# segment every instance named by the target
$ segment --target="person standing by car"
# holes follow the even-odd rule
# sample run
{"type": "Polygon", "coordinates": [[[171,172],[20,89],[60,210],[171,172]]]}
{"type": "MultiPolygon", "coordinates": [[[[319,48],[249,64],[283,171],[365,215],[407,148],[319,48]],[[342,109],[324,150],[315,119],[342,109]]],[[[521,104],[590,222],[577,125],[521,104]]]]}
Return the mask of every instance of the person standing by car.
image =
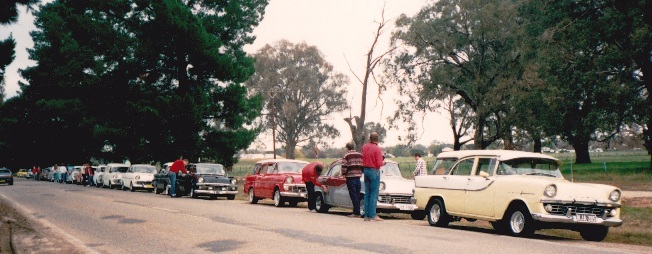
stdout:
{"type": "Polygon", "coordinates": [[[60,175],[59,171],[58,164],[54,164],[54,165],[51,169],[52,172],[54,172],[54,182],[59,183],[60,181],[60,175]]]}
{"type": "Polygon", "coordinates": [[[67,165],[66,167],[64,163],[61,163],[61,166],[58,167],[60,175],[60,183],[63,184],[67,184],[67,178],[68,174],[67,165]]]}
{"type": "Polygon", "coordinates": [[[86,163],[83,171],[84,171],[84,175],[86,178],[84,182],[85,187],[86,185],[90,187],[94,186],[93,177],[93,173],[94,175],[93,169],[90,165],[90,163],[86,163]]]}
{"type": "Polygon", "coordinates": [[[318,182],[317,179],[321,174],[324,168],[324,164],[320,162],[312,162],[304,167],[302,170],[302,181],[305,183],[308,196],[308,208],[310,212],[316,212],[316,196],[314,188],[318,186],[324,189],[325,192],[328,192],[327,187],[318,182]]]}
{"type": "Polygon", "coordinates": [[[180,172],[184,172],[182,173],[187,174],[186,165],[188,164],[188,160],[186,159],[181,159],[181,158],[177,160],[170,166],[168,174],[170,185],[169,193],[170,197],[177,197],[176,194],[176,182],[177,174],[180,172]]]}
{"type": "Polygon", "coordinates": [[[347,216],[349,217],[356,218],[361,216],[360,211],[360,198],[361,184],[360,177],[362,176],[363,156],[362,154],[354,150],[355,147],[353,143],[350,142],[346,144],[347,153],[344,156],[342,160],[342,173],[346,179],[346,183],[350,198],[352,202],[353,208],[353,214],[347,216]]]}
{"type": "Polygon", "coordinates": [[[422,158],[421,157],[420,153],[416,153],[414,154],[414,158],[416,161],[416,165],[415,170],[413,173],[414,176],[417,177],[415,176],[427,175],[426,166],[427,168],[425,160],[422,158]]]}
{"type": "Polygon", "coordinates": [[[370,142],[366,144],[362,147],[363,161],[363,172],[365,185],[364,206],[364,215],[365,221],[384,221],[376,215],[377,202],[379,193],[380,181],[380,168],[384,165],[383,158],[384,160],[382,149],[378,146],[379,138],[379,134],[376,132],[372,132],[369,137],[370,142]]]}

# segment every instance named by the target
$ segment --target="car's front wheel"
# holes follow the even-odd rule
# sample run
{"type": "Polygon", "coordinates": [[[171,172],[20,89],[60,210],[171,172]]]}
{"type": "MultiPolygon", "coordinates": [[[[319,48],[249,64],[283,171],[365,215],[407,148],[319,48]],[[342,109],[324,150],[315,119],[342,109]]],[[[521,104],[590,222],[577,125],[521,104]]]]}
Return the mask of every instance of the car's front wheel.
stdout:
{"type": "Polygon", "coordinates": [[[256,197],[255,196],[253,188],[250,188],[249,191],[249,200],[248,200],[250,204],[255,204],[257,203],[259,199],[256,197]]]}
{"type": "Polygon", "coordinates": [[[131,192],[135,192],[135,188],[133,186],[133,182],[131,182],[130,185],[130,190],[131,192]]]}
{"type": "Polygon", "coordinates": [[[440,199],[434,199],[433,202],[429,208],[427,213],[429,225],[433,226],[446,227],[449,223],[450,222],[450,218],[446,211],[444,204],[440,199]]]}
{"type": "Polygon", "coordinates": [[[580,234],[583,239],[587,241],[590,241],[599,242],[605,239],[608,233],[609,229],[609,227],[603,226],[586,226],[580,230],[580,234]]]}
{"type": "Polygon", "coordinates": [[[285,201],[283,197],[281,196],[280,191],[279,189],[276,189],[274,193],[273,199],[275,207],[280,207],[284,206],[285,201]]]}
{"type": "Polygon", "coordinates": [[[508,220],[502,220],[507,222],[506,228],[508,233],[513,236],[526,237],[531,236],[535,230],[534,226],[534,222],[529,212],[524,206],[520,205],[521,206],[516,206],[509,210],[506,214],[508,220]]]}
{"type": "Polygon", "coordinates": [[[329,208],[330,208],[329,205],[324,202],[324,199],[322,194],[318,192],[319,193],[315,193],[316,195],[315,207],[317,211],[317,212],[324,213],[328,212],[329,208]]]}
{"type": "Polygon", "coordinates": [[[154,183],[156,184],[152,184],[154,185],[154,194],[160,194],[162,191],[158,188],[158,184],[154,183]]]}

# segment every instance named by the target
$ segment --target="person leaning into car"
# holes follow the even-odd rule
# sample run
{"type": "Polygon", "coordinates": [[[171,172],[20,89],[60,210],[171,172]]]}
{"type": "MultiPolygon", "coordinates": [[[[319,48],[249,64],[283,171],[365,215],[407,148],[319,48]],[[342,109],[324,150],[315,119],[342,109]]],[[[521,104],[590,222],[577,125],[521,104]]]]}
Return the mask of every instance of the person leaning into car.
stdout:
{"type": "Polygon", "coordinates": [[[342,173],[346,179],[346,183],[350,198],[352,202],[353,208],[353,214],[347,216],[349,217],[356,218],[361,216],[360,211],[360,198],[361,184],[360,177],[362,176],[363,156],[362,154],[354,150],[355,147],[353,143],[350,142],[346,144],[347,153],[344,156],[342,160],[342,173]]]}
{"type": "Polygon", "coordinates": [[[384,221],[376,215],[377,202],[379,194],[380,180],[380,169],[384,164],[384,157],[382,151],[378,145],[379,135],[377,132],[372,132],[369,137],[370,142],[366,144],[362,147],[363,161],[363,170],[365,186],[364,203],[364,215],[365,221],[384,221]]]}
{"type": "Polygon", "coordinates": [[[310,212],[316,212],[316,196],[314,188],[318,186],[324,189],[325,192],[328,192],[327,187],[318,182],[317,179],[321,174],[325,165],[321,162],[312,162],[304,167],[302,170],[302,181],[305,183],[308,196],[308,208],[310,212]]]}
{"type": "Polygon", "coordinates": [[[188,159],[178,159],[170,166],[168,174],[169,179],[170,183],[170,188],[168,192],[168,194],[172,197],[177,197],[176,194],[176,182],[177,174],[180,172],[186,174],[188,173],[185,167],[188,163],[188,159]]]}

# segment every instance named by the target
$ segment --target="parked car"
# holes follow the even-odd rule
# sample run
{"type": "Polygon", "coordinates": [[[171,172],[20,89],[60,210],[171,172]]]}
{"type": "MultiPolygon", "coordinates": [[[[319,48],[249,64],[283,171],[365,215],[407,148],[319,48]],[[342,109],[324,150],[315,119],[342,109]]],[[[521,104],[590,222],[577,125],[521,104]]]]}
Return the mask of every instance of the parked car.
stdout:
{"type": "Polygon", "coordinates": [[[290,206],[295,206],[300,202],[306,201],[307,193],[305,184],[302,180],[301,170],[309,163],[305,161],[285,159],[271,159],[257,162],[254,167],[252,173],[246,176],[243,188],[245,193],[249,194],[249,202],[253,204],[257,203],[259,199],[272,198],[274,201],[274,205],[278,207],[284,206],[287,201],[290,206]]]}
{"type": "Polygon", "coordinates": [[[4,184],[13,185],[14,181],[12,173],[12,171],[6,168],[0,168],[0,184],[4,184]]]}
{"type": "Polygon", "coordinates": [[[59,174],[58,170],[54,170],[52,167],[48,167],[48,171],[49,171],[47,175],[47,180],[54,182],[56,178],[57,174],[58,176],[59,174]]]}
{"type": "Polygon", "coordinates": [[[122,186],[122,174],[128,171],[130,166],[126,164],[118,163],[109,163],[105,172],[102,176],[102,186],[112,189],[117,186],[122,186]]]}
{"type": "Polygon", "coordinates": [[[27,178],[28,174],[28,170],[26,169],[19,169],[18,173],[17,171],[16,173],[16,177],[18,177],[27,178]]]}
{"type": "Polygon", "coordinates": [[[517,236],[528,236],[534,234],[535,230],[548,228],[567,229],[579,231],[583,239],[591,241],[601,241],[607,236],[609,227],[620,226],[621,190],[616,187],[602,184],[576,183],[564,179],[559,169],[561,160],[544,154],[514,151],[496,150],[470,150],[440,153],[437,158],[454,157],[459,158],[446,175],[428,175],[415,177],[416,186],[415,195],[417,206],[425,209],[430,225],[437,226],[446,226],[453,221],[458,221],[463,218],[470,221],[481,220],[489,221],[495,230],[517,236]]]}
{"type": "MultiPolygon", "coordinates": [[[[417,207],[413,197],[414,181],[406,179],[402,176],[398,163],[385,159],[385,165],[380,168],[380,185],[379,196],[377,204],[377,211],[387,212],[410,213],[413,219],[421,220],[425,218],[425,213],[421,212],[414,212],[417,207]]],[[[330,207],[338,207],[353,208],[346,183],[346,178],[342,175],[341,168],[342,161],[338,159],[331,164],[325,174],[317,179],[328,188],[328,193],[324,192],[323,189],[317,186],[315,188],[317,194],[316,205],[317,212],[328,212],[330,207]]],[[[362,186],[359,200],[362,214],[364,207],[364,177],[361,178],[362,186]]]]}
{"type": "Polygon", "coordinates": [[[215,200],[218,197],[225,197],[229,200],[233,200],[238,192],[236,179],[232,177],[226,176],[224,166],[221,164],[205,163],[194,163],[189,165],[189,170],[194,177],[193,185],[190,191],[190,195],[192,198],[196,198],[200,196],[207,196],[215,200]]]}
{"type": "Polygon", "coordinates": [[[96,187],[102,187],[102,182],[103,184],[102,177],[108,167],[105,165],[100,165],[98,166],[97,166],[94,172],[93,179],[94,182],[96,187]]]}
{"type": "MultiPolygon", "coordinates": [[[[169,167],[172,163],[166,163],[158,173],[154,175],[154,180],[153,178],[152,184],[154,188],[154,193],[159,194],[163,193],[163,194],[167,195],[169,191],[170,185],[168,173],[169,167]]],[[[191,174],[185,174],[181,173],[176,177],[175,192],[176,196],[185,196],[190,194],[194,181],[196,181],[195,177],[191,174]]],[[[190,165],[187,165],[185,169],[190,170],[190,165]]]]}
{"type": "Polygon", "coordinates": [[[127,191],[127,187],[132,193],[137,189],[143,189],[152,192],[154,188],[152,184],[153,179],[156,172],[156,167],[151,165],[145,164],[133,164],[122,176],[122,189],[127,191]]]}

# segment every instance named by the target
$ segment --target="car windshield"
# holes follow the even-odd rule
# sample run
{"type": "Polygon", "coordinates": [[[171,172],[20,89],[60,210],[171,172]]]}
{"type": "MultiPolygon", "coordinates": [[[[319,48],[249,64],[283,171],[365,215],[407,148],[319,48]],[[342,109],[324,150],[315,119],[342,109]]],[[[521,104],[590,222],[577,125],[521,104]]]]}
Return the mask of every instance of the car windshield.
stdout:
{"type": "Polygon", "coordinates": [[[129,167],[112,167],[110,170],[110,172],[119,172],[123,173],[128,171],[129,169],[129,167]]]}
{"type": "Polygon", "coordinates": [[[5,169],[0,169],[0,173],[11,173],[9,170],[5,169]]]}
{"type": "Polygon", "coordinates": [[[220,164],[196,164],[196,173],[199,174],[208,174],[223,175],[225,174],[224,170],[224,166],[220,164]]]}
{"type": "Polygon", "coordinates": [[[133,166],[133,172],[136,173],[156,173],[156,167],[152,166],[133,166]]]}
{"type": "Polygon", "coordinates": [[[503,161],[499,164],[497,172],[498,175],[536,175],[563,178],[561,173],[558,168],[557,162],[553,160],[549,159],[539,158],[518,158],[510,160],[506,161],[503,161]]]}
{"type": "Polygon", "coordinates": [[[277,166],[278,172],[288,172],[301,173],[302,169],[309,163],[295,162],[278,162],[276,166],[277,166]]]}
{"type": "Polygon", "coordinates": [[[386,163],[385,165],[380,168],[380,173],[381,175],[390,176],[402,176],[398,164],[394,163],[386,163]]]}

